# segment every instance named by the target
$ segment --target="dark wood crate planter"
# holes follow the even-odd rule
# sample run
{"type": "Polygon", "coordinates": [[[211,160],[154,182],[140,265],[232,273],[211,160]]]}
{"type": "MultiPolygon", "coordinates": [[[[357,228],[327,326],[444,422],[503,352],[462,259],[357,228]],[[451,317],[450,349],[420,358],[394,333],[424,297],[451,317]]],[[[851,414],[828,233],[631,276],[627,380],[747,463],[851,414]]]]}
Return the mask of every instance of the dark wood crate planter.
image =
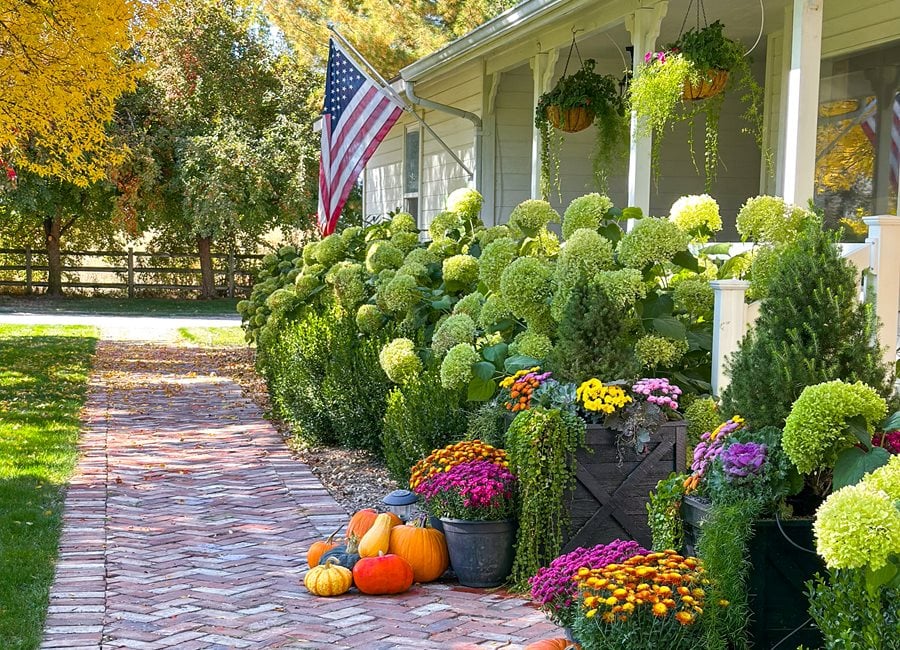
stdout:
{"type": "Polygon", "coordinates": [[[568,503],[571,521],[570,534],[563,550],[567,552],[578,547],[588,547],[618,539],[633,539],[648,548],[651,544],[651,533],[648,526],[646,505],[649,495],[659,481],[671,473],[684,471],[686,456],[686,421],[673,421],[665,424],[652,436],[645,454],[636,454],[633,445],[623,445],[623,462],[619,465],[616,447],[616,432],[599,425],[586,425],[586,447],[594,452],[580,450],[577,454],[576,486],[568,503]]]}
{"type": "MultiPolygon", "coordinates": [[[[753,535],[748,544],[748,553],[751,566],[748,578],[749,603],[752,615],[749,627],[753,647],[762,650],[775,647],[795,648],[801,645],[812,648],[821,647],[824,641],[819,631],[812,623],[809,618],[805,583],[817,572],[825,573],[825,565],[814,551],[815,546],[811,519],[781,520],[780,524],[773,519],[761,519],[756,522],[753,535]]],[[[685,537],[685,553],[696,555],[696,546],[702,524],[709,512],[710,503],[688,496],[682,506],[685,537]]]]}

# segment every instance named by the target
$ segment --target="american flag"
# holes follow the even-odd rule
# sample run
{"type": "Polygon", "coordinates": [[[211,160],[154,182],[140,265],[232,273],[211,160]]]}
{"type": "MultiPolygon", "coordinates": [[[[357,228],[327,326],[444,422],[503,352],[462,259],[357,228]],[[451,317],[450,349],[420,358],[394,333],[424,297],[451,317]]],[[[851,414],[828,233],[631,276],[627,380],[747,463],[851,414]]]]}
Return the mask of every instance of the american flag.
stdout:
{"type": "Polygon", "coordinates": [[[319,203],[317,225],[323,237],[333,232],[343,207],[364,166],[404,110],[399,103],[355,65],[343,49],[332,39],[329,46],[322,125],[319,183],[319,203]]]}
{"type": "MultiPolygon", "coordinates": [[[[892,121],[890,153],[889,159],[890,169],[890,183],[895,192],[898,187],[898,172],[900,172],[900,94],[894,97],[892,121]]],[[[859,123],[868,139],[877,150],[878,144],[878,123],[876,107],[876,101],[872,100],[863,112],[867,116],[859,123]]]]}

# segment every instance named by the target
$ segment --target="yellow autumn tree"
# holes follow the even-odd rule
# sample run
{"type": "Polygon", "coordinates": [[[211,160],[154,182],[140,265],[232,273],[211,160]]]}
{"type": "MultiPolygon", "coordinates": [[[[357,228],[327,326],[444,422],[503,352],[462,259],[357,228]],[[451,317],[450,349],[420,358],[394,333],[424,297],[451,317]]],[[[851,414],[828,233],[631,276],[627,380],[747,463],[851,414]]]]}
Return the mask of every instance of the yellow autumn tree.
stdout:
{"type": "Polygon", "coordinates": [[[116,100],[122,93],[133,90],[139,67],[124,54],[133,44],[136,31],[147,18],[154,3],[137,0],[0,0],[0,153],[1,167],[26,169],[43,176],[51,176],[83,186],[103,177],[108,168],[121,160],[121,148],[113,146],[105,127],[113,116],[116,100]]]}
{"type": "Polygon", "coordinates": [[[326,23],[333,22],[378,71],[387,78],[394,76],[402,67],[434,51],[454,37],[462,35],[507,8],[516,4],[516,0],[440,0],[432,2],[417,0],[264,0],[263,5],[270,18],[284,33],[290,43],[301,66],[316,69],[324,66],[330,32],[326,23]]]}

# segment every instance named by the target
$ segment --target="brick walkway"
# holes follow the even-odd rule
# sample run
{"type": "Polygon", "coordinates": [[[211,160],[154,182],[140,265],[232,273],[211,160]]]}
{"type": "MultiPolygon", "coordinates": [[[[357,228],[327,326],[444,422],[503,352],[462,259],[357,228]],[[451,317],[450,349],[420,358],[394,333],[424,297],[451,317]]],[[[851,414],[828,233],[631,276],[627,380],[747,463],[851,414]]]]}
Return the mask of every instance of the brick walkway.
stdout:
{"type": "Polygon", "coordinates": [[[517,648],[533,640],[559,635],[531,605],[501,592],[464,589],[449,583],[433,583],[394,597],[349,595],[330,599],[312,597],[301,585],[308,544],[334,529],[348,517],[304,464],[292,460],[281,438],[231,380],[210,375],[199,352],[190,349],[105,341],[100,343],[85,418],[79,465],[68,492],[58,568],[52,590],[43,648],[89,649],[132,648],[191,650],[245,648],[517,648]]]}

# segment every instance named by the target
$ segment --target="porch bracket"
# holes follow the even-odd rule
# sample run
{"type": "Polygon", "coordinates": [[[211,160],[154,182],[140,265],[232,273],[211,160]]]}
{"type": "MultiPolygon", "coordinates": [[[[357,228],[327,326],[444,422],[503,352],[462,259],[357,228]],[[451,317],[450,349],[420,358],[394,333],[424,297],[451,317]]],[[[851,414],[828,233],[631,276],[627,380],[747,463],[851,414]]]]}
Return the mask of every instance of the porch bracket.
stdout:
{"type": "Polygon", "coordinates": [[[784,154],[783,179],[782,183],[784,199],[789,203],[804,206],[813,198],[815,173],[817,121],[809,118],[818,114],[819,91],[822,39],[822,0],[793,0],[790,54],[790,68],[787,78],[784,154]]]}
{"type": "MultiPolygon", "coordinates": [[[[530,59],[530,64],[533,74],[533,90],[532,115],[536,108],[542,94],[548,91],[555,72],[556,63],[559,57],[559,48],[553,48],[545,52],[540,52],[540,45],[538,45],[539,52],[530,59]]],[[[544,198],[541,191],[541,164],[540,160],[541,142],[540,131],[536,128],[532,128],[531,184],[531,199],[538,199],[544,198]]]]}
{"type": "MultiPolygon", "coordinates": [[[[645,215],[650,213],[651,157],[652,138],[633,111],[631,115],[628,179],[628,205],[641,208],[645,215]]],[[[634,48],[634,59],[633,74],[635,78],[640,75],[644,54],[655,49],[662,21],[668,10],[668,0],[663,0],[653,4],[647,4],[642,0],[638,0],[634,11],[625,17],[625,26],[631,35],[631,42],[634,48]]]]}

